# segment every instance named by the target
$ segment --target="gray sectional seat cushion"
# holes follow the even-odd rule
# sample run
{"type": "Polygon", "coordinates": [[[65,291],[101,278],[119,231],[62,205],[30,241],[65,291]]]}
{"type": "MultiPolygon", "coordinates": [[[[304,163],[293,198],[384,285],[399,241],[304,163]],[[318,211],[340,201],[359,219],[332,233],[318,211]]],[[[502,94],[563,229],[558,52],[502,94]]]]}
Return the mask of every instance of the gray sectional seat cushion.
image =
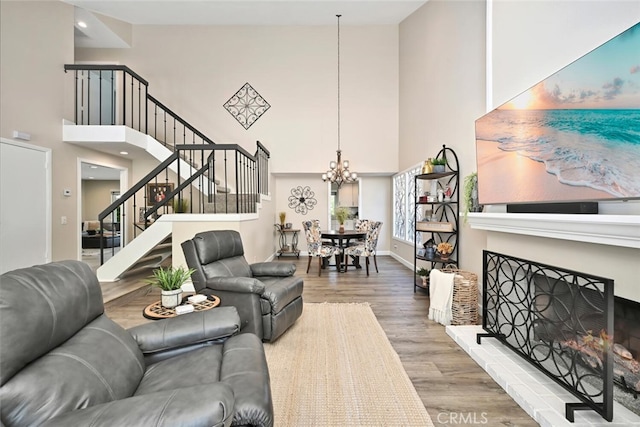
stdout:
{"type": "Polygon", "coordinates": [[[237,335],[241,322],[234,307],[219,308],[144,324],[127,331],[108,318],[104,313],[101,289],[95,275],[86,264],[76,261],[65,261],[8,272],[0,276],[0,426],[74,425],[111,426],[120,425],[137,426],[158,425],[227,426],[232,425],[273,426],[273,413],[268,370],[261,340],[250,334],[237,335]]]}

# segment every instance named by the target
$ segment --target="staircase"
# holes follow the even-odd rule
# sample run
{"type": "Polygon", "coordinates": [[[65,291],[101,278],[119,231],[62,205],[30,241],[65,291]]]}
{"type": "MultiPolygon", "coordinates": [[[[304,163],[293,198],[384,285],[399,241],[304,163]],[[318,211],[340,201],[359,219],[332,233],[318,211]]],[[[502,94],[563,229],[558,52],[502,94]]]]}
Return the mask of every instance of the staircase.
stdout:
{"type": "Polygon", "coordinates": [[[269,151],[257,141],[256,153],[251,154],[237,144],[217,144],[203,134],[148,93],[148,82],[126,66],[116,65],[65,65],[65,72],[73,71],[75,80],[75,123],[63,126],[63,141],[113,153],[115,143],[123,143],[141,149],[158,160],[159,164],[99,215],[100,228],[104,228],[104,222],[120,222],[122,249],[104,263],[104,248],[101,248],[101,265],[96,272],[100,281],[115,281],[125,273],[162,264],[171,253],[172,217],[175,209],[192,214],[255,214],[262,197],[268,195],[269,151]],[[153,201],[147,191],[152,186],[166,190],[162,198],[153,201]]]}

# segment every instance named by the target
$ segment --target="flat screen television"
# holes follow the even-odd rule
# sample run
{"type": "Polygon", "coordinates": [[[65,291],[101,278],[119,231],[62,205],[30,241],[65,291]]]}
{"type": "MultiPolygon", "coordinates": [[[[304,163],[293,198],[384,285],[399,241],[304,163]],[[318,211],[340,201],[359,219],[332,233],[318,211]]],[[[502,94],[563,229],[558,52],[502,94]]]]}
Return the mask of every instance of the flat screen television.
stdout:
{"type": "Polygon", "coordinates": [[[640,199],[640,22],[630,28],[519,95],[478,119],[475,124],[479,202],[484,205],[494,204],[544,203],[640,199]]]}

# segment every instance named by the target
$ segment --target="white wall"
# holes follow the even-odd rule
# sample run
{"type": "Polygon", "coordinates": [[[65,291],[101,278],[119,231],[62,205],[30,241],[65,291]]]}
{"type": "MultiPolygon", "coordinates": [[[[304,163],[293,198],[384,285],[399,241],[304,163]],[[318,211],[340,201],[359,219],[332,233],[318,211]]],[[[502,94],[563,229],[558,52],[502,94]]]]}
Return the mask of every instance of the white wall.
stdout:
{"type": "MultiPolygon", "coordinates": [[[[296,175],[278,176],[275,183],[275,189],[272,196],[275,206],[274,215],[272,219],[273,224],[279,224],[278,212],[286,212],[286,222],[292,223],[294,229],[300,229],[299,246],[301,250],[306,251],[306,244],[302,224],[303,221],[318,219],[322,229],[326,229],[330,228],[328,221],[328,195],[329,191],[327,183],[323,182],[320,175],[300,174],[296,175]],[[289,208],[289,197],[292,197],[291,190],[299,186],[303,188],[308,186],[314,194],[314,197],[317,203],[313,209],[306,212],[306,214],[296,213],[294,208],[289,208]]],[[[278,235],[274,232],[274,245],[277,241],[278,235]]]]}
{"type": "MultiPolygon", "coordinates": [[[[79,252],[79,237],[80,223],[77,190],[79,181],[77,159],[100,164],[109,164],[127,168],[131,166],[130,161],[62,142],[62,119],[73,120],[73,73],[65,73],[62,65],[74,62],[74,6],[58,1],[0,1],[0,63],[2,67],[0,74],[0,136],[12,140],[12,131],[17,130],[31,134],[30,144],[51,149],[52,167],[52,215],[51,222],[52,260],[77,259],[79,252]],[[63,189],[72,189],[71,197],[63,196],[63,189]],[[62,225],[62,216],[67,217],[67,223],[62,225]]],[[[6,202],[0,193],[0,203],[6,202]]]]}
{"type": "Polygon", "coordinates": [[[493,100],[492,104],[494,108],[511,99],[640,21],[640,0],[600,0],[543,2],[530,0],[526,1],[493,0],[492,33],[492,60],[493,100]]]}
{"type": "MultiPolygon", "coordinates": [[[[337,146],[337,31],[335,26],[284,27],[264,26],[245,27],[231,26],[166,26],[138,25],[133,27],[133,46],[129,49],[76,49],[77,61],[99,61],[124,63],[149,81],[149,93],[166,105],[216,142],[240,144],[250,152],[255,152],[255,141],[259,140],[271,151],[271,171],[275,173],[323,173],[330,158],[335,158],[337,146]],[[248,81],[272,106],[247,131],[223,108],[223,104],[248,81]]],[[[397,169],[398,138],[398,26],[341,26],[341,148],[357,173],[376,172],[394,173],[397,169]]]]}
{"type": "MultiPolygon", "coordinates": [[[[430,157],[434,157],[444,144],[453,149],[459,158],[460,180],[475,170],[475,120],[484,113],[485,73],[485,1],[429,1],[400,24],[400,137],[399,170],[404,170],[430,157]]],[[[485,235],[461,224],[459,253],[460,267],[478,273],[482,270],[481,250],[485,244],[485,235]]],[[[399,257],[412,265],[415,247],[393,238],[390,249],[399,257]]]]}
{"type": "MultiPolygon", "coordinates": [[[[516,2],[502,0],[493,2],[493,79],[493,104],[497,106],[532,86],[633,25],[640,20],[640,1],[617,1],[611,0],[591,1],[555,2],[521,1],[516,2]]],[[[640,250],[534,237],[489,233],[487,249],[528,259],[614,279],[615,283],[615,294],[629,299],[640,300],[640,287],[637,283],[640,272],[640,250]]]]}

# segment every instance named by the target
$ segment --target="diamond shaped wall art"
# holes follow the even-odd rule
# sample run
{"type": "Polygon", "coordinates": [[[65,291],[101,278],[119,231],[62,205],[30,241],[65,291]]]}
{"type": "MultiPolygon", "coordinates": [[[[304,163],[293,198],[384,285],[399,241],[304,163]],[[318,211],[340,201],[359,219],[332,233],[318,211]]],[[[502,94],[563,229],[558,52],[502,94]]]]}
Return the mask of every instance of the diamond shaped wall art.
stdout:
{"type": "Polygon", "coordinates": [[[246,130],[254,123],[270,108],[270,104],[247,82],[224,104],[224,107],[246,130]]]}

